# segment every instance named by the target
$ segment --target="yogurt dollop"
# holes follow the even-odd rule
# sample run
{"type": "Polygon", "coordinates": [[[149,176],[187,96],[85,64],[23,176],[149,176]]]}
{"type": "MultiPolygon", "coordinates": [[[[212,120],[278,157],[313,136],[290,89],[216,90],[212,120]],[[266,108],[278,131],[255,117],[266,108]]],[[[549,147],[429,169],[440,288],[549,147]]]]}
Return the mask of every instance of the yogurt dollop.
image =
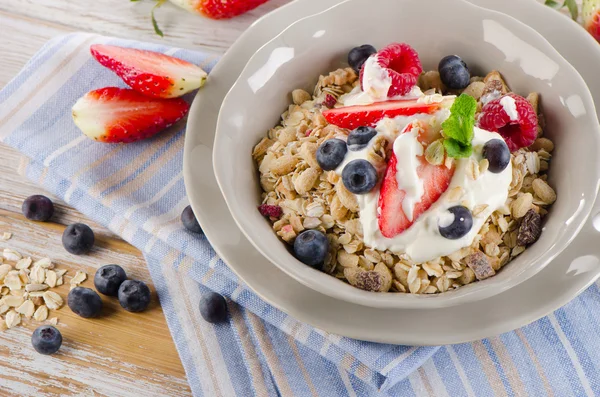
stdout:
{"type": "MultiPolygon", "coordinates": [[[[389,250],[395,253],[408,255],[413,261],[421,263],[445,256],[470,245],[489,216],[505,205],[512,177],[512,168],[510,163],[501,173],[484,172],[476,179],[472,178],[469,168],[472,162],[478,164],[483,158],[482,153],[484,144],[489,140],[502,138],[499,134],[474,127],[473,152],[469,158],[455,160],[456,169],[447,191],[404,232],[392,238],[387,238],[380,232],[378,219],[379,209],[380,184],[368,194],[356,195],[360,212],[360,220],[363,230],[363,240],[366,246],[380,250],[389,250]],[[453,221],[453,216],[447,209],[457,205],[463,205],[472,211],[477,207],[479,213],[473,216],[473,227],[463,238],[453,240],[445,238],[439,233],[439,226],[446,226],[453,221]]],[[[424,148],[417,138],[417,129],[400,134],[410,124],[417,120],[431,128],[436,132],[440,131],[442,123],[450,116],[449,109],[442,108],[433,114],[419,114],[411,116],[399,116],[392,119],[386,117],[376,125],[377,132],[393,143],[393,150],[397,160],[397,174],[398,186],[406,192],[402,210],[411,219],[414,205],[420,201],[423,194],[423,183],[417,176],[418,156],[423,156],[424,148]]],[[[341,174],[343,168],[349,161],[360,158],[366,159],[370,145],[360,151],[350,152],[345,160],[335,171],[341,174]]]]}

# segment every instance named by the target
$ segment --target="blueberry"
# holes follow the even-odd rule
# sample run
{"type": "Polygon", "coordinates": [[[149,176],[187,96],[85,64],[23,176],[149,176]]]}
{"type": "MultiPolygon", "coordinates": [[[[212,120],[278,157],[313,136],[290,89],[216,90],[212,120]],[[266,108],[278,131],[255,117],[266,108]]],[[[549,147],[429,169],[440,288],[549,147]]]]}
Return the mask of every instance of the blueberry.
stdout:
{"type": "Polygon", "coordinates": [[[452,216],[452,223],[444,225],[439,225],[439,231],[442,236],[448,239],[454,240],[459,239],[468,234],[471,229],[473,224],[473,220],[471,212],[465,206],[454,206],[447,210],[452,216]]]}
{"type": "Polygon", "coordinates": [[[103,305],[100,296],[92,289],[81,287],[76,287],[69,291],[68,298],[68,306],[74,313],[84,318],[89,318],[96,317],[100,314],[103,305]]]}
{"type": "Polygon", "coordinates": [[[140,312],[145,310],[149,305],[151,297],[149,288],[144,282],[135,280],[126,280],[120,285],[118,292],[118,298],[121,305],[125,310],[132,312],[140,312]]]}
{"type": "Polygon", "coordinates": [[[213,323],[213,324],[218,323],[227,322],[227,305],[226,301],[223,296],[213,292],[209,292],[201,296],[199,305],[200,313],[206,322],[213,323]]]}
{"type": "Polygon", "coordinates": [[[493,173],[499,173],[503,171],[507,167],[511,160],[511,156],[510,151],[506,143],[501,139],[492,139],[485,143],[482,154],[489,162],[488,170],[493,173]]]}
{"type": "Polygon", "coordinates": [[[52,216],[54,212],[54,208],[53,203],[48,197],[41,195],[34,195],[25,199],[22,205],[22,210],[23,214],[27,219],[35,221],[48,221],[52,216]]]}
{"type": "Polygon", "coordinates": [[[97,291],[105,295],[112,296],[117,296],[119,287],[127,278],[125,271],[122,267],[112,264],[114,265],[107,265],[103,266],[96,271],[94,279],[94,284],[97,291]]]}
{"type": "Polygon", "coordinates": [[[62,336],[59,330],[53,326],[47,325],[42,325],[36,329],[33,333],[31,338],[32,344],[34,348],[38,353],[46,355],[50,355],[56,353],[59,349],[62,343],[62,336]]]}
{"type": "Polygon", "coordinates": [[[294,252],[297,259],[309,266],[316,268],[322,265],[329,249],[329,242],[326,236],[322,232],[315,230],[307,230],[297,236],[294,243],[294,252]]]}
{"type": "Polygon", "coordinates": [[[72,254],[81,255],[89,252],[94,244],[95,238],[92,229],[86,225],[81,223],[77,223],[68,226],[65,230],[62,237],[62,242],[65,249],[72,254]]]}
{"type": "Polygon", "coordinates": [[[203,232],[191,207],[188,205],[183,211],[181,215],[181,221],[185,228],[194,233],[199,233],[199,234],[203,233],[203,232]]]}
{"type": "Polygon", "coordinates": [[[329,139],[322,144],[318,149],[316,155],[317,161],[322,169],[327,171],[336,169],[340,163],[341,164],[345,157],[348,149],[346,144],[347,143],[340,139],[329,139]]]}
{"type": "Polygon", "coordinates": [[[378,51],[371,45],[366,44],[361,46],[353,48],[348,55],[348,64],[359,74],[360,70],[365,62],[371,55],[376,53],[378,51]]]}
{"type": "Polygon", "coordinates": [[[355,194],[365,194],[371,191],[377,183],[378,176],[375,168],[369,161],[362,159],[352,161],[345,166],[342,172],[342,180],[347,190],[355,194]]]}
{"type": "Polygon", "coordinates": [[[347,145],[349,150],[353,151],[357,151],[362,149],[367,146],[370,140],[377,135],[377,130],[371,127],[366,127],[362,126],[355,129],[349,133],[347,141],[347,145]]]}
{"type": "Polygon", "coordinates": [[[455,89],[462,89],[467,87],[470,82],[470,72],[465,62],[459,57],[455,55],[451,55],[443,58],[440,62],[438,68],[441,80],[448,88],[455,89]]]}

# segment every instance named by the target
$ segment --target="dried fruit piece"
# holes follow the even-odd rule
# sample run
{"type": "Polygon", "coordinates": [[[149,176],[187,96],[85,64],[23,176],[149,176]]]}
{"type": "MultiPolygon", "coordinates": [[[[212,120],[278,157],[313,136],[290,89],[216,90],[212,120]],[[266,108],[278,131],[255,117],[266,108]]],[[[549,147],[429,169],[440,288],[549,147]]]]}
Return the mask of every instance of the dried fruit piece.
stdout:
{"type": "Polygon", "coordinates": [[[261,215],[276,218],[280,218],[283,213],[282,208],[278,206],[274,205],[263,204],[258,207],[258,209],[261,214],[261,215]]]}
{"type": "Polygon", "coordinates": [[[483,280],[490,277],[495,275],[495,272],[490,263],[487,257],[483,252],[478,251],[466,257],[466,262],[468,266],[472,269],[475,275],[478,280],[483,280]]]}
{"type": "Polygon", "coordinates": [[[517,236],[517,244],[520,246],[524,246],[532,244],[536,242],[539,238],[541,234],[542,230],[541,221],[541,217],[540,215],[531,208],[524,217],[519,228],[517,236]]]}
{"type": "Polygon", "coordinates": [[[373,271],[368,271],[358,268],[348,268],[344,269],[344,275],[347,279],[349,283],[355,287],[368,291],[375,292],[387,292],[391,288],[392,280],[392,275],[388,267],[381,263],[380,262],[373,271]]]}

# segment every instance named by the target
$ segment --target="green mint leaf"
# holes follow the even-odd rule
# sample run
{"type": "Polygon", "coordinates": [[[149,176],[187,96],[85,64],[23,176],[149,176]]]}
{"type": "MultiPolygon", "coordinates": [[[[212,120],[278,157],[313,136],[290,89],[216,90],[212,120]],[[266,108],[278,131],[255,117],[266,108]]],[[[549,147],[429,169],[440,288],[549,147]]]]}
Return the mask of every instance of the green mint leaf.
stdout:
{"type": "Polygon", "coordinates": [[[473,138],[473,131],[475,120],[475,115],[477,107],[477,101],[472,97],[462,93],[454,102],[450,110],[450,117],[442,123],[442,127],[445,138],[444,145],[450,157],[465,157],[465,153],[472,153],[471,142],[473,138]]]}
{"type": "Polygon", "coordinates": [[[471,155],[473,150],[471,145],[464,145],[454,139],[450,138],[451,139],[445,139],[443,143],[445,149],[449,157],[458,158],[465,158],[471,155]]]}
{"type": "Polygon", "coordinates": [[[561,4],[553,0],[546,0],[545,3],[545,5],[557,10],[563,7],[564,5],[565,4],[561,4]]]}
{"type": "Polygon", "coordinates": [[[576,21],[578,19],[579,13],[579,9],[576,0],[565,0],[565,4],[567,7],[571,15],[572,19],[576,21]]]}

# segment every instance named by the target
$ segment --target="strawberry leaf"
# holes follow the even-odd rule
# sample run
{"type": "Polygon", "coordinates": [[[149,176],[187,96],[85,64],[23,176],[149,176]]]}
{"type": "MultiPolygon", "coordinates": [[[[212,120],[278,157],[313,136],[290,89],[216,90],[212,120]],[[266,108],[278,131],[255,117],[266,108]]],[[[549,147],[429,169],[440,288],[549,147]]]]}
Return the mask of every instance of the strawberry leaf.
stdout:
{"type": "Polygon", "coordinates": [[[450,116],[442,124],[443,133],[445,138],[444,145],[450,157],[465,157],[466,152],[468,157],[472,151],[471,144],[473,137],[473,131],[475,120],[475,115],[477,107],[477,101],[472,97],[462,93],[454,102],[450,110],[450,116]]]}
{"type": "MultiPolygon", "coordinates": [[[[564,4],[561,4],[553,0],[546,0],[545,3],[545,5],[557,10],[562,9],[560,8],[564,7],[564,4]]],[[[131,0],[134,1],[136,0],[131,0]]]]}
{"type": "Polygon", "coordinates": [[[577,20],[579,15],[579,11],[578,6],[576,2],[576,0],[565,0],[565,4],[569,11],[573,20],[577,20]]]}
{"type": "MultiPolygon", "coordinates": [[[[155,10],[164,4],[165,0],[157,0],[156,4],[153,7],[151,11],[151,18],[153,27],[156,34],[161,37],[164,37],[164,33],[162,31],[159,27],[157,22],[155,18],[155,10]]],[[[134,0],[132,1],[136,1],[138,0],[134,0]]]]}

